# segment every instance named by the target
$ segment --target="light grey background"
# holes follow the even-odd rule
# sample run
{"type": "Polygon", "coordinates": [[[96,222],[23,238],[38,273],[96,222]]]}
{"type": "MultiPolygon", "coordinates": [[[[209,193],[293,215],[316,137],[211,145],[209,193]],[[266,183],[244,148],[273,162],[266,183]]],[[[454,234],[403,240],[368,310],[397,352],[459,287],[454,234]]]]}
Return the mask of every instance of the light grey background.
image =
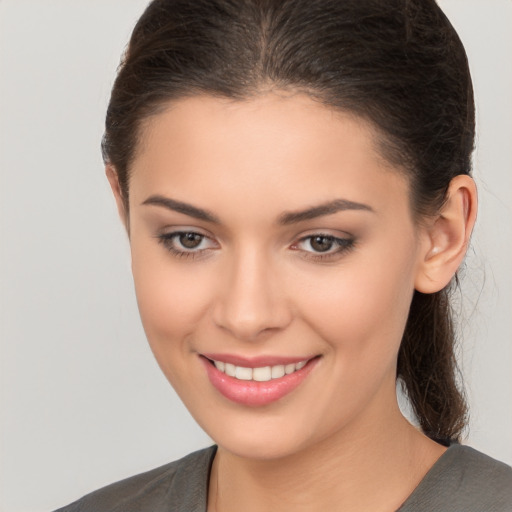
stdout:
{"type": "MultiPolygon", "coordinates": [[[[188,415],[158,369],[147,346],[138,317],[131,281],[127,244],[104,177],[99,149],[105,109],[119,56],[147,0],[0,0],[0,231],[1,437],[0,510],[7,512],[50,511],[102,485],[170,461],[210,442],[188,415]]],[[[472,412],[468,444],[512,464],[512,214],[512,65],[512,2],[508,0],[441,0],[442,5],[466,45],[474,77],[478,109],[478,150],[475,157],[475,174],[480,190],[481,209],[464,280],[462,298],[464,346],[463,364],[472,412]]]]}

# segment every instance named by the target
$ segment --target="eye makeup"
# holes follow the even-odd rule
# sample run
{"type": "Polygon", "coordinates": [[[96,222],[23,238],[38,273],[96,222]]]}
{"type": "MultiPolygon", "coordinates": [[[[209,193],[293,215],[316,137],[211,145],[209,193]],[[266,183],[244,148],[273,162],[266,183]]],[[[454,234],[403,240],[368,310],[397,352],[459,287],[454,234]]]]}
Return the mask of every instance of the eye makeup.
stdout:
{"type": "Polygon", "coordinates": [[[310,259],[316,261],[324,261],[335,260],[339,258],[354,247],[355,243],[355,239],[350,237],[343,238],[324,233],[313,233],[302,238],[291,246],[292,250],[302,251],[304,259],[310,259]]]}
{"type": "MultiPolygon", "coordinates": [[[[326,233],[318,232],[307,235],[301,238],[290,246],[291,250],[301,252],[303,258],[315,261],[322,261],[335,260],[354,247],[355,242],[354,238],[342,238],[326,233]]],[[[194,259],[204,256],[209,252],[218,248],[218,244],[211,238],[201,233],[191,230],[179,230],[157,235],[158,242],[174,256],[178,258],[185,258],[194,259]]]]}
{"type": "Polygon", "coordinates": [[[164,246],[164,248],[177,258],[185,258],[194,259],[205,255],[207,251],[217,248],[219,246],[212,239],[201,233],[189,230],[181,230],[157,235],[158,242],[164,246]]]}

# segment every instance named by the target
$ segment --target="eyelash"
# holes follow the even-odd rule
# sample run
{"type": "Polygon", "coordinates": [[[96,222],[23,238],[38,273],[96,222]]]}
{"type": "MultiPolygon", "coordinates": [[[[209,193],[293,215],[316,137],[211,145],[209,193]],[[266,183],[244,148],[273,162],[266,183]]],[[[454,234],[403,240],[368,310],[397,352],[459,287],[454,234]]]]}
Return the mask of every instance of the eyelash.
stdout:
{"type": "Polygon", "coordinates": [[[204,249],[196,250],[192,249],[188,250],[181,250],[176,248],[176,239],[184,235],[195,235],[201,237],[200,245],[205,240],[211,240],[205,235],[192,231],[177,231],[174,232],[157,235],[158,241],[174,256],[181,258],[186,258],[195,259],[205,254],[203,253],[209,249],[204,249]]]}
{"type": "MultiPolygon", "coordinates": [[[[291,246],[292,250],[303,251],[305,259],[317,261],[326,261],[335,259],[354,248],[356,241],[352,238],[342,238],[336,237],[330,234],[320,233],[314,233],[301,238],[291,246]],[[324,238],[337,247],[334,251],[329,250],[324,252],[307,251],[299,248],[300,244],[309,240],[311,241],[315,238],[324,238]]],[[[178,231],[157,235],[158,240],[174,257],[181,258],[195,259],[205,255],[205,252],[212,248],[181,250],[176,247],[176,239],[185,235],[193,235],[201,237],[200,245],[206,240],[210,240],[206,235],[193,231],[178,231]]]]}
{"type": "Polygon", "coordinates": [[[309,240],[311,242],[315,238],[324,238],[337,247],[334,251],[329,250],[324,252],[306,251],[304,257],[307,259],[318,261],[327,261],[339,258],[340,256],[354,248],[355,244],[355,240],[352,238],[342,238],[333,236],[333,235],[319,232],[321,233],[316,233],[303,237],[297,242],[292,245],[292,249],[297,250],[302,250],[298,248],[299,244],[309,240]]]}

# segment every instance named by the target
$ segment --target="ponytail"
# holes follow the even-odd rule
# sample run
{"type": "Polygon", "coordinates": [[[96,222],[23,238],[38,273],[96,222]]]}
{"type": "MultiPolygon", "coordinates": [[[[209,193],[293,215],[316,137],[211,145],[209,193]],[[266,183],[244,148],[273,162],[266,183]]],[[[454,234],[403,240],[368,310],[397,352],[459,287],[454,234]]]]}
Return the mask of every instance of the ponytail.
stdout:
{"type": "Polygon", "coordinates": [[[455,353],[456,342],[449,299],[449,290],[445,289],[439,292],[427,295],[416,291],[413,297],[409,315],[398,356],[397,377],[400,379],[420,425],[424,433],[435,441],[447,444],[453,440],[459,440],[467,420],[467,407],[464,395],[457,383],[458,369],[455,353]]]}

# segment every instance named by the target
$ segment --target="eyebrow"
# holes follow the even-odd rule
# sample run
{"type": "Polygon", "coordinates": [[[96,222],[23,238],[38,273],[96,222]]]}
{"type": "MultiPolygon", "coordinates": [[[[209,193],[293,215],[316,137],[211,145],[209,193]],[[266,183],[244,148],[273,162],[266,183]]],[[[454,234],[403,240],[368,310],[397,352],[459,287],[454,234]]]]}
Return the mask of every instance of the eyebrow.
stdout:
{"type": "Polygon", "coordinates": [[[151,205],[160,206],[189,216],[201,220],[217,224],[220,224],[220,220],[212,213],[204,209],[199,208],[189,204],[166,197],[158,195],[152,195],[141,204],[146,205],[151,205]]]}
{"type": "Polygon", "coordinates": [[[338,199],[303,210],[292,212],[284,212],[279,218],[278,222],[283,225],[287,225],[309,220],[326,215],[331,215],[341,211],[352,210],[359,210],[373,212],[375,211],[368,205],[343,199],[338,199]]]}
{"type": "MultiPolygon", "coordinates": [[[[337,199],[332,201],[302,210],[291,212],[285,212],[279,216],[278,223],[282,225],[289,225],[313,219],[319,217],[334,214],[341,211],[352,210],[359,210],[373,212],[375,211],[368,205],[343,199],[337,199]]],[[[159,195],[152,195],[141,204],[146,205],[151,205],[160,206],[198,219],[216,224],[221,224],[219,218],[207,210],[196,207],[190,204],[159,195]]]]}

